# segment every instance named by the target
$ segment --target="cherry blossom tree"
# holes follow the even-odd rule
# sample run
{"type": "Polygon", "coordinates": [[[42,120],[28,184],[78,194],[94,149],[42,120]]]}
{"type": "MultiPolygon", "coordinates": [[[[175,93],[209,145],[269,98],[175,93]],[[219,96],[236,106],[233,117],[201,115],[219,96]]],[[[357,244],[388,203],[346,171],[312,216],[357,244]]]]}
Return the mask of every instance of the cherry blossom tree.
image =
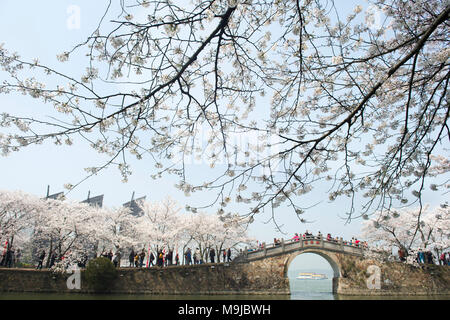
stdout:
{"type": "MultiPolygon", "coordinates": [[[[0,85],[0,94],[20,93],[44,102],[50,110],[42,109],[42,114],[51,114],[51,118],[38,118],[17,114],[3,113],[0,118],[0,145],[4,155],[47,141],[70,145],[77,139],[85,139],[96,151],[109,157],[104,164],[86,169],[92,176],[108,166],[117,166],[125,182],[132,171],[128,159],[146,157],[154,161],[155,168],[148,168],[154,178],[173,173],[180,178],[178,187],[187,194],[210,189],[218,194],[211,202],[221,213],[226,199],[250,206],[242,215],[249,217],[257,214],[267,206],[276,207],[286,203],[300,218],[305,209],[302,199],[321,184],[329,186],[329,200],[349,197],[348,219],[411,202],[411,192],[421,206],[423,193],[433,175],[431,168],[439,166],[438,157],[448,158],[449,126],[448,84],[450,77],[449,54],[448,1],[370,0],[370,7],[357,6],[350,10],[342,9],[337,1],[197,0],[180,4],[167,1],[127,0],[116,6],[110,1],[96,30],[82,43],[58,55],[59,61],[69,63],[72,56],[87,55],[89,61],[83,74],[63,74],[57,67],[23,59],[4,45],[0,46],[0,63],[4,80],[0,85]],[[214,173],[199,181],[189,173],[187,164],[192,157],[201,157],[214,173]],[[248,138],[243,144],[235,141],[244,137],[248,138]]],[[[448,166],[441,167],[444,180],[430,185],[448,187],[448,166]]],[[[68,189],[76,187],[78,183],[67,184],[68,189]]]]}
{"type": "Polygon", "coordinates": [[[100,243],[95,247],[114,249],[116,253],[118,250],[128,248],[136,245],[138,241],[142,241],[138,236],[136,229],[137,225],[137,219],[131,213],[130,209],[125,207],[121,207],[117,208],[99,208],[96,210],[93,218],[95,222],[95,226],[102,226],[100,227],[96,227],[93,233],[93,238],[100,243]]]}
{"type": "MultiPolygon", "coordinates": [[[[219,232],[215,236],[215,245],[217,254],[219,254],[222,250],[233,249],[237,252],[243,247],[248,246],[250,247],[252,244],[256,243],[256,239],[248,235],[247,228],[253,218],[243,219],[236,213],[233,214],[229,213],[223,217],[219,217],[217,223],[219,226],[219,232]]],[[[219,262],[219,256],[218,259],[219,262]]]]}
{"type": "Polygon", "coordinates": [[[19,246],[25,241],[27,232],[29,232],[33,225],[33,216],[42,209],[43,205],[42,201],[38,198],[20,191],[8,191],[0,190],[0,240],[2,244],[7,243],[7,247],[13,246],[14,242],[19,240],[19,246]]]}
{"type": "Polygon", "coordinates": [[[369,240],[372,245],[392,254],[393,248],[402,249],[406,254],[415,258],[414,254],[420,249],[433,251],[439,257],[441,253],[450,248],[450,210],[446,204],[441,207],[431,208],[427,206],[422,210],[418,208],[394,210],[389,213],[384,212],[371,219],[366,220],[362,231],[364,237],[369,240]]]}
{"type": "Polygon", "coordinates": [[[203,212],[183,212],[178,203],[169,197],[162,201],[156,202],[143,201],[139,204],[144,214],[138,220],[136,226],[137,236],[143,244],[149,244],[153,252],[158,252],[158,250],[172,250],[182,253],[186,251],[188,247],[193,248],[199,248],[202,257],[205,258],[209,249],[214,248],[218,252],[225,248],[231,247],[236,248],[240,245],[247,243],[249,240],[246,229],[248,222],[237,215],[226,217],[220,217],[216,215],[203,212]]]}
{"type": "Polygon", "coordinates": [[[187,244],[194,244],[194,247],[199,249],[200,255],[204,261],[208,261],[208,253],[211,248],[214,248],[219,260],[219,254],[224,250],[230,248],[238,248],[253,241],[247,234],[246,227],[248,225],[248,221],[243,220],[237,214],[233,215],[221,216],[207,214],[203,212],[189,214],[183,223],[188,240],[187,244]]]}
{"type": "Polygon", "coordinates": [[[94,219],[97,208],[89,206],[88,204],[65,200],[42,199],[43,207],[34,215],[33,219],[34,227],[29,239],[30,245],[34,246],[37,253],[44,249],[47,253],[47,266],[49,266],[51,254],[55,252],[56,262],[65,259],[67,264],[73,263],[75,261],[81,259],[84,254],[88,255],[89,246],[92,245],[92,240],[95,233],[99,226],[94,219]]]}
{"type": "MultiPolygon", "coordinates": [[[[0,238],[2,243],[8,243],[8,247],[12,247],[13,243],[17,243],[17,247],[21,247],[28,259],[34,260],[33,256],[43,250],[47,251],[47,267],[50,263],[51,252],[55,252],[57,261],[64,258],[68,264],[81,259],[86,254],[93,250],[97,239],[105,241],[110,245],[116,245],[123,242],[126,235],[119,234],[112,229],[111,225],[118,222],[117,217],[121,217],[125,211],[129,217],[128,209],[122,208],[117,210],[113,209],[102,209],[85,204],[66,200],[43,199],[20,191],[0,191],[0,238]]],[[[127,218],[123,218],[120,222],[124,224],[127,218]]]]}
{"type": "Polygon", "coordinates": [[[208,261],[208,253],[210,248],[214,248],[221,244],[217,239],[220,233],[223,229],[222,225],[218,219],[218,217],[214,215],[208,215],[202,212],[197,213],[189,215],[183,224],[185,225],[185,231],[187,235],[189,240],[187,243],[193,249],[198,249],[200,256],[196,258],[204,261],[208,261]]]}
{"type": "Polygon", "coordinates": [[[150,245],[151,250],[156,253],[160,250],[168,250],[180,246],[182,241],[181,234],[183,226],[179,223],[180,212],[180,208],[177,202],[169,197],[168,197],[161,201],[154,201],[156,202],[144,201],[140,202],[139,205],[143,212],[142,216],[138,218],[139,222],[137,224],[137,233],[143,247],[150,245]]]}
{"type": "Polygon", "coordinates": [[[46,266],[50,267],[51,255],[55,254],[56,269],[61,270],[70,265],[79,262],[92,255],[97,256],[100,250],[114,249],[115,253],[133,248],[145,248],[149,246],[154,253],[160,250],[183,250],[189,245],[197,245],[205,256],[209,248],[214,248],[219,252],[224,248],[236,248],[249,241],[246,229],[249,221],[234,214],[220,217],[214,214],[183,212],[177,202],[169,197],[161,201],[143,201],[138,203],[143,213],[140,217],[132,215],[129,208],[101,208],[83,203],[67,200],[42,199],[19,191],[0,191],[0,241],[7,241],[10,246],[19,239],[20,246],[25,247],[28,255],[36,255],[44,250],[47,254],[46,266]]]}

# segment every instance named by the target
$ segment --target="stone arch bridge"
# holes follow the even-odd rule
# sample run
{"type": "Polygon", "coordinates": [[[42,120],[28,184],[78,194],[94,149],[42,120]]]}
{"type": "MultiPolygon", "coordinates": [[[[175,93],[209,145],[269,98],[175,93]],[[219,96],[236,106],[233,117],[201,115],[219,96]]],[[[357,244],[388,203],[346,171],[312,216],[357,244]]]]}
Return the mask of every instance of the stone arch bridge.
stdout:
{"type": "Polygon", "coordinates": [[[350,245],[341,238],[339,241],[333,240],[328,240],[320,236],[316,237],[313,237],[287,240],[282,239],[280,243],[276,244],[271,244],[255,250],[246,250],[232,262],[235,264],[239,264],[247,267],[242,267],[244,276],[255,291],[259,290],[268,293],[290,294],[289,281],[287,274],[291,262],[299,255],[305,253],[314,253],[324,258],[330,265],[333,271],[333,292],[336,293],[340,291],[340,281],[342,277],[346,277],[349,262],[354,265],[356,260],[362,260],[365,248],[361,246],[350,245]]]}
{"type": "MultiPolygon", "coordinates": [[[[244,252],[230,263],[207,263],[203,264],[145,268],[119,268],[119,274],[109,290],[111,293],[207,295],[224,294],[290,294],[290,287],[287,272],[290,265],[297,255],[313,252],[325,258],[333,268],[333,292],[344,295],[430,295],[443,294],[450,295],[450,267],[433,265],[412,266],[404,263],[380,261],[368,258],[369,249],[350,245],[341,240],[337,242],[315,237],[316,238],[283,241],[276,245],[271,244],[262,249],[244,252]],[[369,285],[373,279],[373,286],[369,285]]],[[[67,285],[70,274],[65,275],[55,274],[49,270],[0,268],[0,292],[56,292],[60,293],[81,292],[91,292],[85,281],[83,269],[81,273],[81,289],[72,290],[67,285]]]]}

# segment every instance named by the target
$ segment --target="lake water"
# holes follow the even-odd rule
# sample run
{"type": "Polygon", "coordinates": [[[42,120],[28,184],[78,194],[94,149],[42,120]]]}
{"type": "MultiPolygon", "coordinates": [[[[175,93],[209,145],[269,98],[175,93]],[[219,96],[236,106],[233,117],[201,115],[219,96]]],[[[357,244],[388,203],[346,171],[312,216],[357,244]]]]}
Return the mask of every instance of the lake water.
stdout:
{"type": "Polygon", "coordinates": [[[290,283],[291,295],[232,295],[140,295],[130,294],[126,295],[122,294],[105,295],[83,294],[61,294],[39,293],[0,293],[0,300],[450,300],[450,296],[441,295],[439,296],[343,296],[332,293],[332,281],[330,278],[321,280],[295,279],[290,278],[290,283]]]}
{"type": "Polygon", "coordinates": [[[309,279],[295,279],[290,279],[291,300],[335,300],[339,297],[337,295],[332,293],[332,279],[313,280],[309,279]]]}
{"type": "Polygon", "coordinates": [[[324,273],[329,279],[314,280],[308,279],[295,279],[299,272],[311,271],[310,270],[290,269],[288,273],[290,284],[291,295],[191,295],[168,295],[122,294],[104,294],[106,295],[70,293],[68,294],[44,293],[0,293],[0,300],[411,300],[415,299],[426,300],[450,300],[450,296],[446,296],[442,295],[438,296],[344,296],[332,293],[332,281],[333,275],[331,270],[313,270],[319,273],[324,273]]]}

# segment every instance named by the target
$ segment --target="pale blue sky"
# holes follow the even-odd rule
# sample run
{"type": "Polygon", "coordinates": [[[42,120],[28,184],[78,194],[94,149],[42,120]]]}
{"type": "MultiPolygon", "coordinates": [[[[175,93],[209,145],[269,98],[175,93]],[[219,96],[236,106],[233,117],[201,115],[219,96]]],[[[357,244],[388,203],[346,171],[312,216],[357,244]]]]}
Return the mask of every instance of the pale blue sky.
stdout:
{"type": "MultiPolygon", "coordinates": [[[[86,38],[95,28],[109,1],[91,0],[26,1],[2,0],[0,4],[0,41],[9,50],[15,50],[25,59],[39,58],[41,63],[55,66],[60,70],[71,73],[79,73],[82,60],[73,60],[65,64],[58,63],[55,55],[68,50],[86,38]],[[68,9],[75,4],[80,10],[80,29],[68,29],[67,22],[70,17],[68,9]]],[[[0,157],[0,189],[9,190],[20,190],[40,196],[45,196],[48,184],[52,194],[63,190],[63,185],[68,182],[74,183],[82,179],[85,174],[83,168],[100,164],[102,158],[92,149],[84,143],[76,143],[70,147],[48,144],[33,146],[20,153],[14,153],[7,157],[0,157]]],[[[147,200],[160,200],[169,195],[178,200],[182,208],[187,204],[197,205],[205,203],[212,195],[199,194],[191,198],[185,198],[184,194],[173,186],[178,181],[173,177],[167,177],[162,180],[153,180],[149,177],[156,169],[146,160],[137,161],[130,159],[134,173],[126,184],[122,183],[118,170],[114,168],[107,169],[98,175],[85,182],[67,196],[71,199],[83,201],[90,190],[91,196],[105,194],[104,206],[118,206],[130,200],[132,192],[136,192],[135,197],[147,196],[147,200]]],[[[315,233],[319,231],[325,234],[329,232],[334,236],[338,235],[348,239],[359,234],[361,219],[345,225],[344,213],[348,206],[344,198],[333,203],[328,203],[328,196],[324,190],[317,190],[305,206],[321,201],[321,205],[310,209],[304,217],[315,222],[310,224],[301,224],[291,211],[282,207],[275,210],[279,223],[287,234],[286,238],[292,237],[295,232],[303,233],[307,229],[315,233]]],[[[0,95],[0,113],[6,110],[26,113],[45,114],[40,110],[52,107],[26,97],[0,95]]],[[[270,218],[270,212],[266,212],[256,219],[250,230],[250,235],[261,241],[271,242],[274,237],[284,236],[277,232],[273,223],[262,223],[270,218]]],[[[437,201],[436,195],[432,194],[429,201],[437,201]]]]}

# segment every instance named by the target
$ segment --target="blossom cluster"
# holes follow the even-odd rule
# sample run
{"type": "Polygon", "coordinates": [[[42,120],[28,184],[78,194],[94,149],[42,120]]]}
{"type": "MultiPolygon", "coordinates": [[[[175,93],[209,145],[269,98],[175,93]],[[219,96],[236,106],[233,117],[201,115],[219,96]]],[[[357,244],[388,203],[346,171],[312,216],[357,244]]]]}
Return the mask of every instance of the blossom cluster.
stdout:
{"type": "Polygon", "coordinates": [[[177,202],[169,198],[155,202],[136,202],[140,209],[140,215],[133,215],[129,207],[110,208],[93,206],[65,199],[44,199],[19,191],[0,191],[0,243],[7,243],[9,247],[20,248],[24,254],[22,259],[34,264],[43,249],[47,251],[47,258],[54,251],[60,263],[55,268],[67,267],[88,257],[96,256],[105,250],[119,252],[124,256],[131,248],[155,251],[165,249],[184,251],[187,247],[198,248],[206,255],[206,249],[214,248],[218,251],[229,248],[238,249],[239,245],[248,243],[252,240],[246,235],[246,222],[235,215],[221,218],[217,216],[200,212],[196,214],[182,212],[177,202]]]}

